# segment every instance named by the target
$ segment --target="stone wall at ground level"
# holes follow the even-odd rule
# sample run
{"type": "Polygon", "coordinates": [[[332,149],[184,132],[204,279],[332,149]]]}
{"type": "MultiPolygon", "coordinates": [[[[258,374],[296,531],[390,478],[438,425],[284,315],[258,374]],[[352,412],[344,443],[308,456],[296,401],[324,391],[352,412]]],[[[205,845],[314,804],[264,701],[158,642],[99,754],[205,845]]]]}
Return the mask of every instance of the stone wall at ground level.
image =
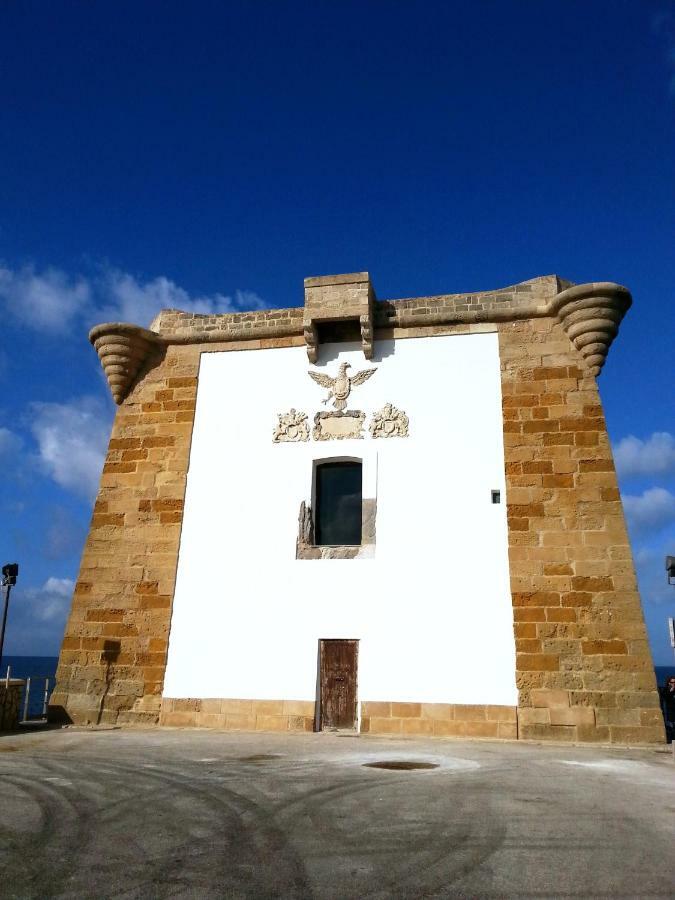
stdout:
{"type": "Polygon", "coordinates": [[[18,727],[20,716],[20,705],[22,689],[25,683],[23,680],[15,679],[10,679],[9,682],[5,679],[0,682],[0,731],[9,731],[18,727]]]}
{"type": "MultiPolygon", "coordinates": [[[[515,706],[365,701],[361,705],[360,731],[364,733],[383,734],[499,738],[512,739],[517,738],[517,710],[515,706]]],[[[225,730],[266,731],[314,731],[316,721],[316,703],[309,701],[232,699],[197,699],[163,698],[160,725],[179,727],[207,727],[225,730]]]]}

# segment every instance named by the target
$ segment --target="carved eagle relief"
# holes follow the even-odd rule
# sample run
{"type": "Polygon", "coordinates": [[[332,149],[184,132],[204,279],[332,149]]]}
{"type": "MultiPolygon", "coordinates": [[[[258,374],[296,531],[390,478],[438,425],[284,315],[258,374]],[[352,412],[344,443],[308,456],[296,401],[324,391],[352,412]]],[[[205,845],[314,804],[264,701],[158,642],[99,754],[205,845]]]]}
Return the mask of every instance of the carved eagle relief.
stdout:
{"type": "Polygon", "coordinates": [[[375,373],[375,368],[363,370],[350,378],[346,373],[347,368],[351,368],[351,364],[344,362],[339,365],[338,375],[334,378],[319,372],[309,371],[310,377],[319,385],[329,390],[329,395],[322,401],[325,405],[332,399],[335,410],[345,410],[352,387],[362,384],[375,373]]]}

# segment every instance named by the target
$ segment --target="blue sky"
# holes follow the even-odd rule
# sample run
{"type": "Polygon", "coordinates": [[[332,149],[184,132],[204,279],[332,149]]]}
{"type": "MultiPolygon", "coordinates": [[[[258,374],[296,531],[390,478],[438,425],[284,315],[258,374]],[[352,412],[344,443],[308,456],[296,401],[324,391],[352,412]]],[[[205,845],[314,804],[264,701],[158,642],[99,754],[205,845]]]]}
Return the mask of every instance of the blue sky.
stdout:
{"type": "Polygon", "coordinates": [[[370,270],[380,299],[487,289],[554,272],[574,281],[613,280],[629,286],[635,299],[599,381],[617,461],[655,662],[672,662],[665,619],[675,613],[675,589],[665,585],[664,555],[675,552],[675,427],[673,400],[675,325],[675,6],[670,2],[520,0],[415,3],[392,0],[313,2],[87,2],[22,2],[0,7],[0,305],[4,333],[0,349],[0,554],[23,566],[12,603],[6,653],[52,654],[58,649],[114,409],[86,331],[95,322],[118,319],[147,324],[163,304],[206,311],[298,305],[306,275],[370,270]]]}

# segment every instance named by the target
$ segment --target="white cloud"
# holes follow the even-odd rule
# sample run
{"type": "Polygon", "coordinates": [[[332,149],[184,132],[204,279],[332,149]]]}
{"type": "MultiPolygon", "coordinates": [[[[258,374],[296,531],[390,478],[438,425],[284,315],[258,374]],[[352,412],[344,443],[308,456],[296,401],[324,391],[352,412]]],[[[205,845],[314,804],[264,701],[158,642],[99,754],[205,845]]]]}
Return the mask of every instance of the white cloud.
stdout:
{"type": "Polygon", "coordinates": [[[50,576],[42,587],[42,591],[59,597],[70,597],[74,587],[74,583],[71,579],[65,578],[59,578],[50,576]]]}
{"type": "Polygon", "coordinates": [[[54,655],[58,654],[75,582],[70,579],[51,576],[47,579],[41,587],[24,587],[22,578],[20,578],[12,598],[10,614],[11,621],[7,633],[7,642],[4,650],[9,655],[54,655]]]}
{"type": "Polygon", "coordinates": [[[49,577],[37,595],[40,602],[36,606],[36,615],[43,621],[52,621],[63,616],[67,612],[69,603],[74,587],[74,582],[66,578],[49,577]]]}
{"type": "Polygon", "coordinates": [[[105,304],[95,310],[96,321],[121,321],[149,325],[161,309],[172,308],[199,314],[229,313],[246,309],[264,309],[264,302],[254,292],[236,291],[234,297],[217,293],[213,295],[193,298],[182,288],[166,277],[160,276],[149,282],[141,283],[131,275],[118,270],[108,270],[99,282],[99,290],[105,304]]]}
{"type": "Polygon", "coordinates": [[[21,617],[24,623],[29,626],[31,622],[38,625],[45,624],[63,625],[68,612],[75,582],[67,578],[49,577],[41,587],[35,588],[27,588],[21,591],[21,617]]]}
{"type": "Polygon", "coordinates": [[[643,602],[649,602],[656,605],[671,604],[675,593],[673,586],[667,583],[665,567],[665,557],[672,554],[672,546],[667,538],[657,544],[646,547],[641,547],[635,552],[634,557],[640,591],[643,602]]]}
{"type": "Polygon", "coordinates": [[[666,474],[675,470],[675,437],[667,432],[655,432],[644,441],[631,435],[622,439],[613,450],[618,476],[623,477],[666,474]]]}
{"type": "Polygon", "coordinates": [[[108,440],[110,427],[110,417],[103,402],[97,398],[85,396],[67,403],[32,403],[30,409],[31,417],[29,426],[38,444],[39,466],[61,486],[89,499],[96,494],[108,440]]]}
{"type": "Polygon", "coordinates": [[[52,267],[39,274],[32,265],[16,271],[0,266],[0,301],[11,318],[23,325],[52,334],[65,333],[78,322],[87,327],[104,321],[123,321],[148,326],[162,308],[176,308],[192,313],[213,314],[266,308],[264,302],[255,292],[236,290],[232,296],[219,293],[194,297],[173,281],[162,275],[143,283],[131,274],[106,266],[91,277],[73,276],[52,267]]]}
{"type": "Polygon", "coordinates": [[[21,324],[43,331],[54,333],[65,333],[74,317],[83,313],[89,306],[91,299],[91,290],[87,281],[81,278],[72,279],[63,272],[52,268],[48,269],[41,274],[37,274],[32,266],[26,266],[16,272],[0,266],[0,297],[9,315],[21,324]]]}
{"type": "Polygon", "coordinates": [[[655,487],[645,490],[640,496],[623,495],[623,503],[630,530],[636,533],[660,529],[670,523],[675,521],[675,496],[663,488],[655,487]]]}

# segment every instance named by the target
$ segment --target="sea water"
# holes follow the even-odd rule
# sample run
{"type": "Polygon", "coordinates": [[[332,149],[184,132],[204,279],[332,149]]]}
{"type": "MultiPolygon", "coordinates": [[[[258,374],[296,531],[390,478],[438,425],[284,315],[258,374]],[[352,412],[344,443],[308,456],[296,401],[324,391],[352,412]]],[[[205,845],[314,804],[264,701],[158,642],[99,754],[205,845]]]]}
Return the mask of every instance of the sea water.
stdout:
{"type": "MultiPolygon", "coordinates": [[[[31,689],[28,713],[29,717],[38,717],[42,715],[45,685],[45,678],[49,677],[49,694],[54,689],[55,675],[59,657],[33,656],[9,656],[3,655],[0,665],[0,678],[5,678],[9,666],[11,677],[25,679],[31,676],[31,689]]],[[[23,715],[23,696],[21,702],[21,712],[23,715]]]]}

